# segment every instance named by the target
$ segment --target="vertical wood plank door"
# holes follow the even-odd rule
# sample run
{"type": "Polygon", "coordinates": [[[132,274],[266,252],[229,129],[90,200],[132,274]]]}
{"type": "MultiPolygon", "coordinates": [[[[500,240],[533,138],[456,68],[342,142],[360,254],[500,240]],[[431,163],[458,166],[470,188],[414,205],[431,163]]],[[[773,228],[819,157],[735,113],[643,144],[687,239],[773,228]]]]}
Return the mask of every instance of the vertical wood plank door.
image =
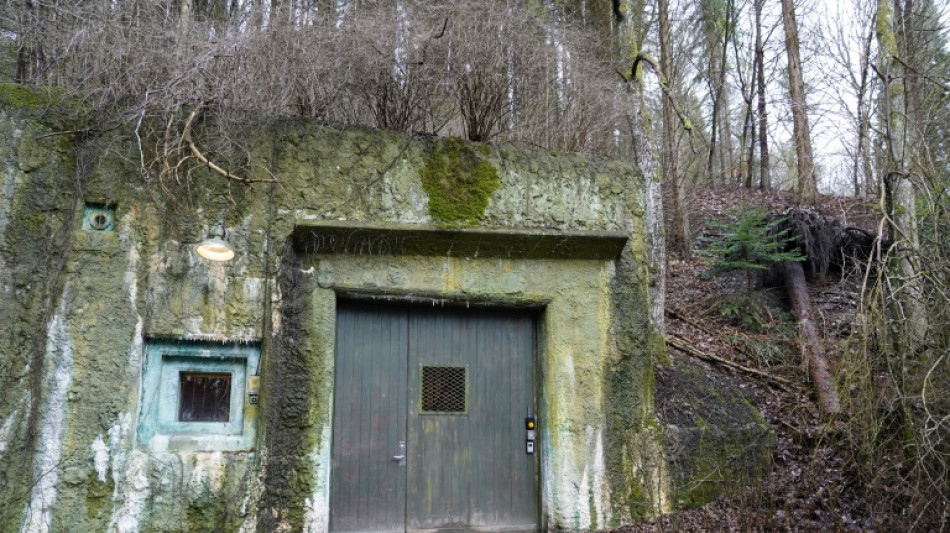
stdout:
{"type": "MultiPolygon", "coordinates": [[[[341,302],[338,318],[333,457],[331,476],[331,531],[436,531],[440,530],[533,531],[538,529],[537,456],[526,454],[524,420],[528,407],[535,411],[535,335],[533,314],[524,311],[433,308],[421,305],[398,308],[341,302]],[[401,415],[405,438],[365,445],[355,442],[368,434],[354,418],[388,421],[401,415]],[[406,464],[391,460],[400,439],[406,442],[406,464]],[[390,487],[392,482],[402,485],[381,498],[379,486],[390,487]],[[397,404],[396,389],[404,396],[399,407],[386,403],[383,396],[397,404]],[[385,328],[402,328],[397,333],[385,328]]],[[[379,439],[384,434],[400,435],[399,431],[368,430],[379,439]]]]}
{"type": "Polygon", "coordinates": [[[331,457],[330,531],[405,531],[406,466],[393,458],[400,454],[399,441],[406,442],[408,317],[404,308],[376,307],[369,312],[353,306],[340,305],[337,314],[333,438],[331,457]]]}

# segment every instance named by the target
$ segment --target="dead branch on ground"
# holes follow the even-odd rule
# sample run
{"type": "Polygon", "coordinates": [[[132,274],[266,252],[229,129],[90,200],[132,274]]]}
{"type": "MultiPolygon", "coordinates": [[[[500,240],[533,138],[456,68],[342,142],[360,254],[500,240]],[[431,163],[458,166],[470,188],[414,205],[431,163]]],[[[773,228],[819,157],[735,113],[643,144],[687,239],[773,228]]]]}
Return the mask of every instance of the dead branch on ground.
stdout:
{"type": "Polygon", "coordinates": [[[704,352],[690,345],[687,340],[673,333],[667,333],[667,342],[675,348],[686,354],[708,362],[725,366],[766,380],[771,384],[786,391],[793,383],[785,378],[779,377],[757,369],[744,366],[724,358],[704,352]]]}

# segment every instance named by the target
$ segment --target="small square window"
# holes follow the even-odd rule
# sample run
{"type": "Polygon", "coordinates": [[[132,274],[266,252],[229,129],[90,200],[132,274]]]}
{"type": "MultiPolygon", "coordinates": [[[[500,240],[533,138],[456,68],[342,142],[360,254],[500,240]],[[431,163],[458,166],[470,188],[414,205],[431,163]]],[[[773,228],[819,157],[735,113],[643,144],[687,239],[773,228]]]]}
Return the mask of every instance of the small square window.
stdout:
{"type": "Polygon", "coordinates": [[[467,367],[431,366],[421,366],[420,414],[465,414],[467,410],[467,367]]]}
{"type": "Polygon", "coordinates": [[[228,422],[230,413],[231,381],[231,373],[207,373],[181,372],[180,377],[180,385],[178,419],[181,422],[228,422]]]}
{"type": "Polygon", "coordinates": [[[152,342],[147,345],[142,385],[138,440],[153,451],[187,451],[210,450],[233,451],[253,448],[258,413],[256,381],[250,379],[256,372],[260,358],[259,350],[256,346],[174,342],[152,342]]]}

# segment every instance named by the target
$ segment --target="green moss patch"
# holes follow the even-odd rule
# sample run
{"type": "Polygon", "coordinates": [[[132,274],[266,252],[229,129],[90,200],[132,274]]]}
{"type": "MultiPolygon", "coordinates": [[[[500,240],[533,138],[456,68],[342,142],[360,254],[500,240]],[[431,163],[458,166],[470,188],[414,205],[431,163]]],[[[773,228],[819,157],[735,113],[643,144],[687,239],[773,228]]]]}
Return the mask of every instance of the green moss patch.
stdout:
{"type": "Polygon", "coordinates": [[[94,472],[87,482],[86,503],[87,518],[93,520],[101,517],[102,512],[108,504],[111,504],[111,499],[115,486],[111,471],[107,473],[106,482],[100,482],[96,477],[94,472]]]}
{"type": "Polygon", "coordinates": [[[435,221],[450,226],[473,226],[483,217],[492,193],[501,185],[497,170],[478,154],[487,152],[487,146],[478,151],[470,145],[457,138],[449,137],[434,145],[425,158],[421,176],[423,187],[429,198],[429,212],[435,221]]]}
{"type": "Polygon", "coordinates": [[[69,95],[64,89],[52,87],[37,89],[14,83],[0,83],[0,107],[17,110],[27,113],[32,118],[56,130],[66,130],[79,129],[90,117],[89,111],[75,98],[69,95]]]}

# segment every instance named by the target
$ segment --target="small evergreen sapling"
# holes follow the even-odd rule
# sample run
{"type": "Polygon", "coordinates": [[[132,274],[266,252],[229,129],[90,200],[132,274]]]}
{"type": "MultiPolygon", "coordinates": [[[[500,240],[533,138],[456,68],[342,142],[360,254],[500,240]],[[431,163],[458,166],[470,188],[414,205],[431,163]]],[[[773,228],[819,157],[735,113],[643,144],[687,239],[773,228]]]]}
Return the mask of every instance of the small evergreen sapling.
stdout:
{"type": "Polygon", "coordinates": [[[697,252],[709,259],[710,270],[703,272],[708,275],[718,275],[737,270],[743,270],[749,272],[753,270],[767,270],[778,263],[803,261],[807,258],[794,245],[795,238],[787,236],[789,229],[777,230],[784,219],[769,217],[769,211],[764,207],[729,211],[735,218],[731,221],[710,221],[708,225],[719,231],[716,237],[702,237],[699,239],[708,245],[697,252]]]}

